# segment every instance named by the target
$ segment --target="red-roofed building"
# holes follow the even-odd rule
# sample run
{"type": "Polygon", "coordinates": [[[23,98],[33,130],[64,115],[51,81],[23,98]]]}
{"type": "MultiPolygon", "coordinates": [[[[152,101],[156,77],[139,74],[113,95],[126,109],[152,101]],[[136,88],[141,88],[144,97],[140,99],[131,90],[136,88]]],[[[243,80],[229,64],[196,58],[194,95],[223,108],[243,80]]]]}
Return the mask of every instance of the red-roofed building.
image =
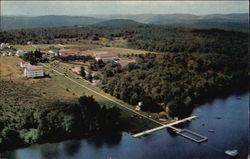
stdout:
{"type": "Polygon", "coordinates": [[[93,79],[92,82],[93,85],[97,85],[102,81],[98,79],[97,79],[93,79]]]}
{"type": "Polygon", "coordinates": [[[78,49],[62,49],[60,50],[59,51],[59,55],[62,56],[76,55],[80,55],[81,53],[82,52],[78,49]]]}
{"type": "Polygon", "coordinates": [[[44,76],[44,70],[43,66],[39,66],[29,65],[31,66],[27,66],[24,71],[24,76],[29,77],[27,78],[42,77],[44,76]]]}
{"type": "Polygon", "coordinates": [[[21,61],[20,63],[20,67],[24,68],[31,65],[30,62],[25,61],[21,61]]]}
{"type": "Polygon", "coordinates": [[[111,60],[119,60],[119,58],[116,54],[112,53],[103,53],[99,54],[95,54],[95,58],[98,62],[98,60],[103,60],[105,62],[111,60]]]}

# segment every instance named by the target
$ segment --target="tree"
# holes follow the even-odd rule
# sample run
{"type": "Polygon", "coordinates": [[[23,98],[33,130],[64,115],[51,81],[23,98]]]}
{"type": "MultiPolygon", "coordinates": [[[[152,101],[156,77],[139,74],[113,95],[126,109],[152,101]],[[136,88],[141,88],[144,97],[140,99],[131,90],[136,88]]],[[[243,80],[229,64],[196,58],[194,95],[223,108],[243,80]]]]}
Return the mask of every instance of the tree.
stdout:
{"type": "Polygon", "coordinates": [[[40,59],[42,58],[42,54],[40,50],[35,50],[34,53],[35,58],[40,59]]]}
{"type": "Polygon", "coordinates": [[[93,76],[92,78],[92,74],[89,70],[89,73],[87,75],[87,80],[91,82],[92,82],[93,76]]]}
{"type": "Polygon", "coordinates": [[[80,76],[81,74],[82,78],[87,78],[85,77],[86,75],[85,70],[83,66],[81,66],[80,69],[80,76]]]}
{"type": "Polygon", "coordinates": [[[29,52],[23,55],[25,56],[22,57],[24,61],[29,61],[31,65],[35,65],[37,62],[36,58],[33,52],[29,52]]]}

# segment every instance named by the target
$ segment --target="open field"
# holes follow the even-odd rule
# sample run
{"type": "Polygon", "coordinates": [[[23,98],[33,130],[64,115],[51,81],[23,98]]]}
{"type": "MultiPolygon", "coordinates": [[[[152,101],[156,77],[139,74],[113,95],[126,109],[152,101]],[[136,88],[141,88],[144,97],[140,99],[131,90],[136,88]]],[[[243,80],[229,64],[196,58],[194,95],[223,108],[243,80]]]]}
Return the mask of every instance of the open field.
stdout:
{"type": "Polygon", "coordinates": [[[11,45],[18,50],[21,49],[19,50],[29,51],[33,51],[34,49],[35,48],[31,45],[11,45]]]}
{"type": "Polygon", "coordinates": [[[111,47],[100,47],[102,48],[98,48],[90,50],[85,51],[87,54],[100,51],[107,51],[111,53],[114,53],[118,55],[130,54],[134,53],[132,54],[144,54],[149,53],[149,51],[139,50],[131,49],[127,48],[111,47]]]}
{"type": "Polygon", "coordinates": [[[55,49],[60,49],[64,48],[68,49],[73,48],[78,48],[82,51],[83,51],[85,55],[93,55],[94,52],[103,51],[107,51],[111,53],[114,53],[118,55],[131,54],[142,54],[149,53],[149,51],[139,50],[131,49],[127,48],[115,47],[107,47],[89,43],[77,43],[73,44],[43,44],[25,45],[14,45],[12,46],[18,50],[20,49],[26,51],[32,51],[35,49],[39,49],[43,51],[47,51],[52,47],[57,48],[55,49]]]}
{"type": "MultiPolygon", "coordinates": [[[[16,83],[20,83],[24,84],[28,86],[32,89],[36,90],[40,93],[42,97],[48,100],[55,101],[55,100],[60,101],[69,101],[76,102],[78,98],[83,95],[89,96],[93,96],[100,104],[104,104],[108,107],[117,106],[122,109],[122,120],[127,123],[128,127],[124,129],[131,133],[139,132],[143,130],[148,129],[155,127],[159,125],[132,112],[116,104],[120,103],[131,109],[135,108],[105,93],[97,87],[81,79],[77,79],[78,76],[67,69],[71,66],[67,64],[62,64],[52,69],[55,69],[61,72],[65,72],[71,78],[85,86],[103,95],[104,95],[113,100],[113,101],[109,100],[83,87],[79,87],[79,85],[50,69],[46,69],[46,74],[50,74],[51,78],[25,79],[27,78],[22,77],[22,70],[19,66],[20,59],[16,57],[12,57],[0,56],[1,68],[0,66],[1,74],[1,80],[10,80],[8,74],[13,74],[12,81],[16,83]]],[[[143,112],[139,112],[147,116],[148,114],[143,112]]],[[[48,63],[46,65],[50,66],[48,63]]]]}
{"type": "MultiPolygon", "coordinates": [[[[63,82],[58,82],[63,80],[58,76],[54,76],[53,81],[52,78],[44,78],[28,79],[23,76],[23,70],[20,66],[20,61],[23,61],[19,58],[14,56],[4,56],[0,55],[0,78],[1,80],[10,81],[10,80],[14,82],[15,83],[23,84],[30,87],[35,89],[41,93],[44,98],[54,100],[52,99],[59,100],[63,100],[67,99],[68,100],[73,98],[74,96],[72,92],[66,90],[65,86],[63,86],[63,82]],[[55,86],[55,83],[59,83],[57,84],[55,86]]],[[[47,74],[49,72],[45,71],[46,75],[47,74]]]]}
{"type": "Polygon", "coordinates": [[[128,45],[128,41],[120,37],[113,37],[112,40],[105,38],[101,37],[103,38],[99,38],[99,40],[94,41],[88,40],[88,42],[90,42],[94,44],[102,45],[102,46],[117,47],[127,47],[128,45]]]}
{"type": "Polygon", "coordinates": [[[0,75],[1,79],[8,80],[10,79],[10,75],[12,79],[18,79],[22,77],[23,73],[22,74],[22,69],[20,67],[20,62],[22,61],[21,59],[14,56],[5,57],[1,55],[0,56],[0,75]]]}
{"type": "Polygon", "coordinates": [[[47,51],[51,48],[61,49],[64,48],[78,48],[83,51],[85,50],[89,50],[97,48],[101,47],[100,46],[93,44],[81,44],[75,43],[77,44],[63,44],[65,45],[59,44],[41,44],[25,45],[11,45],[18,50],[21,49],[19,50],[29,51],[33,51],[35,49],[39,49],[43,51],[47,51]]]}
{"type": "Polygon", "coordinates": [[[99,37],[99,40],[83,39],[73,38],[69,39],[71,40],[62,38],[60,39],[54,39],[60,41],[60,43],[68,43],[70,40],[72,44],[73,43],[88,44],[89,44],[101,46],[118,47],[127,47],[128,45],[128,41],[125,39],[121,37],[113,37],[111,41],[111,39],[109,39],[103,37],[99,37]]]}
{"type": "Polygon", "coordinates": [[[100,46],[93,44],[92,44],[76,43],[74,44],[37,44],[33,45],[33,46],[42,50],[48,50],[52,47],[59,49],[65,48],[66,49],[74,48],[78,48],[82,51],[93,49],[101,47],[100,46]]]}

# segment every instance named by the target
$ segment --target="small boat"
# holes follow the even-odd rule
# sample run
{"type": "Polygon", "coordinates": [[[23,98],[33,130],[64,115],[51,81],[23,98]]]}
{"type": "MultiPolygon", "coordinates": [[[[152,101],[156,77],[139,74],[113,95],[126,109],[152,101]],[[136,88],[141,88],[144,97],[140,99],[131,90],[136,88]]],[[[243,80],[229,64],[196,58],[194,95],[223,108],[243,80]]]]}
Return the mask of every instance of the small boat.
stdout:
{"type": "Polygon", "coordinates": [[[238,150],[226,150],[225,153],[226,154],[232,157],[234,157],[238,155],[238,150]]]}
{"type": "Polygon", "coordinates": [[[207,131],[210,131],[208,132],[214,133],[215,131],[211,129],[207,131]]]}
{"type": "Polygon", "coordinates": [[[202,123],[202,126],[205,126],[205,123],[202,123]]]}

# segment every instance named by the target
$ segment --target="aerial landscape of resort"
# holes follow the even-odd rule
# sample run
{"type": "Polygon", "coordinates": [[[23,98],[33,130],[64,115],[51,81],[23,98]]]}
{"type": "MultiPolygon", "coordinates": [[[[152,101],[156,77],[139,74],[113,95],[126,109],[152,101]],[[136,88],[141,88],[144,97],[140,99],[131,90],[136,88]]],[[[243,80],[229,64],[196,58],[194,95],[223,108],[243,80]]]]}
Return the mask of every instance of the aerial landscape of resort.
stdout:
{"type": "Polygon", "coordinates": [[[1,1],[0,64],[0,159],[145,159],[247,159],[249,152],[249,88],[248,84],[250,73],[248,66],[249,58],[249,1],[112,1],[1,1]]]}

